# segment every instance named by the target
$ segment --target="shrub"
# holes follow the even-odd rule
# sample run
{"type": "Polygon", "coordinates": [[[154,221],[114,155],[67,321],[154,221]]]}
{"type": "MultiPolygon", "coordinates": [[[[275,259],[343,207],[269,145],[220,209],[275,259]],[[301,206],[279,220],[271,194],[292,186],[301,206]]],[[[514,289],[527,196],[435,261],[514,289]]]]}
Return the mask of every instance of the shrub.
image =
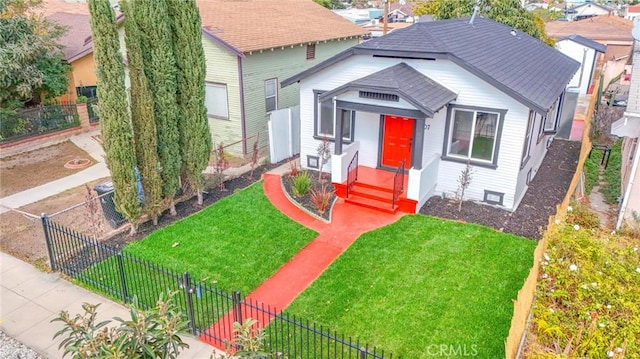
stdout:
{"type": "Polygon", "coordinates": [[[622,141],[618,140],[612,146],[607,168],[604,170],[603,175],[605,183],[602,185],[601,191],[605,198],[605,202],[609,204],[616,204],[618,199],[621,195],[621,175],[622,141]]]}
{"type": "Polygon", "coordinates": [[[293,160],[289,162],[290,176],[291,177],[297,177],[300,172],[297,162],[294,160],[293,160]]]}
{"type": "Polygon", "coordinates": [[[88,97],[86,96],[80,96],[78,97],[76,102],[79,103],[87,103],[88,101],[88,97]]]}
{"type": "Polygon", "coordinates": [[[526,357],[541,358],[637,358],[640,351],[640,267],[638,242],[625,237],[608,235],[568,225],[562,224],[549,232],[549,244],[542,260],[533,311],[532,326],[526,357]]]}
{"type": "Polygon", "coordinates": [[[114,318],[120,325],[112,327],[111,320],[96,323],[98,304],[83,303],[84,314],[71,317],[67,311],[63,311],[51,322],[62,322],[65,326],[55,334],[54,339],[58,337],[64,338],[58,348],[64,348],[64,356],[70,354],[75,358],[164,358],[168,359],[177,358],[181,349],[190,347],[178,336],[179,332],[185,331],[188,327],[188,321],[173,303],[171,293],[165,301],[161,296],[154,309],[143,311],[134,303],[130,311],[131,320],[125,320],[118,318],[114,318]]]}
{"type": "Polygon", "coordinates": [[[306,171],[302,171],[297,176],[292,178],[292,188],[295,196],[302,196],[306,195],[309,191],[311,186],[311,179],[306,171]]]}
{"type": "Polygon", "coordinates": [[[322,185],[319,189],[312,189],[310,194],[311,200],[320,214],[321,213],[324,213],[329,206],[332,195],[333,194],[326,185],[322,185]]]}
{"type": "Polygon", "coordinates": [[[566,222],[570,224],[577,225],[584,228],[589,229],[595,229],[600,227],[600,221],[597,215],[588,208],[585,204],[572,202],[570,206],[567,209],[566,222]]]}

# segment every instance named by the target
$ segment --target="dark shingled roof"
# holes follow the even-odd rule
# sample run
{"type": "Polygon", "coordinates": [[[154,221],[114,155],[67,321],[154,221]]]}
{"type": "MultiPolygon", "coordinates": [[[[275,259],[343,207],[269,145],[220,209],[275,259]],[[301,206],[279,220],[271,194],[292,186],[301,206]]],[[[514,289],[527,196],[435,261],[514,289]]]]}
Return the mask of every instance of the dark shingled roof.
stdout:
{"type": "Polygon", "coordinates": [[[360,44],[282,82],[283,86],[296,82],[349,56],[362,54],[406,58],[447,58],[524,104],[540,113],[546,113],[558,97],[579,67],[579,63],[555,49],[524,33],[488,19],[476,17],[471,25],[468,18],[464,18],[417,23],[409,27],[392,32],[385,36],[360,44]]]}
{"type": "Polygon", "coordinates": [[[566,37],[559,40],[560,41],[568,39],[573,41],[586,47],[588,47],[602,53],[605,53],[607,49],[607,45],[605,45],[585,37],[576,34],[572,34],[572,35],[566,37]]]}
{"type": "Polygon", "coordinates": [[[348,91],[357,90],[363,90],[391,94],[396,94],[401,98],[410,103],[428,116],[431,116],[441,108],[458,96],[453,92],[424,75],[405,63],[400,63],[372,74],[350,82],[331,91],[323,93],[320,97],[320,101],[348,91]]]}

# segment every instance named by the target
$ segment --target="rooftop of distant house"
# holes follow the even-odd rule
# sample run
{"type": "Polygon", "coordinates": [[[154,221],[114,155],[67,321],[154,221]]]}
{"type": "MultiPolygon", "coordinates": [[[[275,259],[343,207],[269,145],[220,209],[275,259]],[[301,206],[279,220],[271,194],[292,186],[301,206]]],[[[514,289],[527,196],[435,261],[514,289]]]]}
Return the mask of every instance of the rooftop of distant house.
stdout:
{"type": "Polygon", "coordinates": [[[334,40],[358,38],[369,32],[310,0],[246,0],[242,1],[232,0],[197,0],[203,28],[208,35],[219,39],[239,52],[245,53],[249,52],[288,46],[334,40]]]}
{"type": "Polygon", "coordinates": [[[605,43],[608,41],[632,41],[631,32],[633,25],[632,21],[616,16],[604,15],[578,21],[554,21],[546,23],[546,31],[548,35],[556,39],[564,38],[573,34],[577,34],[596,41],[605,43]]]}
{"type": "Polygon", "coordinates": [[[63,52],[67,61],[71,62],[73,60],[80,54],[91,49],[91,44],[86,41],[91,35],[90,20],[90,16],[85,14],[62,12],[56,12],[46,17],[50,20],[67,27],[67,32],[59,39],[59,43],[63,46],[63,52]]]}

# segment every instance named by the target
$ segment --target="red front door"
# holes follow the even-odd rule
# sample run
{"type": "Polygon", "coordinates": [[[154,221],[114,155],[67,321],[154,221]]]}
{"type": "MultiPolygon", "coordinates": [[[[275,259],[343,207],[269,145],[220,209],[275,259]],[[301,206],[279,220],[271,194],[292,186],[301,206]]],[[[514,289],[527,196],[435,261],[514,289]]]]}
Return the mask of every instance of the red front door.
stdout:
{"type": "Polygon", "coordinates": [[[414,119],[410,118],[385,115],[384,119],[383,132],[382,159],[381,162],[382,166],[393,167],[399,167],[403,158],[405,161],[405,169],[411,168],[411,155],[412,141],[414,133],[414,119]]]}

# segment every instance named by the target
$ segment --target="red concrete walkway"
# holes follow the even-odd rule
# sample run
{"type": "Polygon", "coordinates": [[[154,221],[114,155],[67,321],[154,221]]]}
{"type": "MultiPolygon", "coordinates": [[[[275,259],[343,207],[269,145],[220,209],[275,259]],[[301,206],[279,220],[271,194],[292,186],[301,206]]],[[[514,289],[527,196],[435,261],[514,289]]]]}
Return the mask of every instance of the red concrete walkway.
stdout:
{"type": "MultiPolygon", "coordinates": [[[[280,175],[266,173],[264,177],[264,187],[265,193],[274,206],[295,221],[318,232],[318,236],[246,298],[252,302],[272,307],[274,312],[285,308],[303,291],[338,257],[363,233],[394,222],[400,218],[403,214],[389,214],[345,203],[343,199],[338,199],[333,208],[332,221],[328,224],[311,216],[293,204],[283,193],[280,175]]],[[[228,340],[232,339],[232,332],[233,314],[229,313],[209,329],[210,335],[228,340]]],[[[200,338],[215,346],[224,348],[221,342],[213,341],[205,334],[200,338]]],[[[265,327],[271,318],[258,318],[260,327],[265,327]]]]}

